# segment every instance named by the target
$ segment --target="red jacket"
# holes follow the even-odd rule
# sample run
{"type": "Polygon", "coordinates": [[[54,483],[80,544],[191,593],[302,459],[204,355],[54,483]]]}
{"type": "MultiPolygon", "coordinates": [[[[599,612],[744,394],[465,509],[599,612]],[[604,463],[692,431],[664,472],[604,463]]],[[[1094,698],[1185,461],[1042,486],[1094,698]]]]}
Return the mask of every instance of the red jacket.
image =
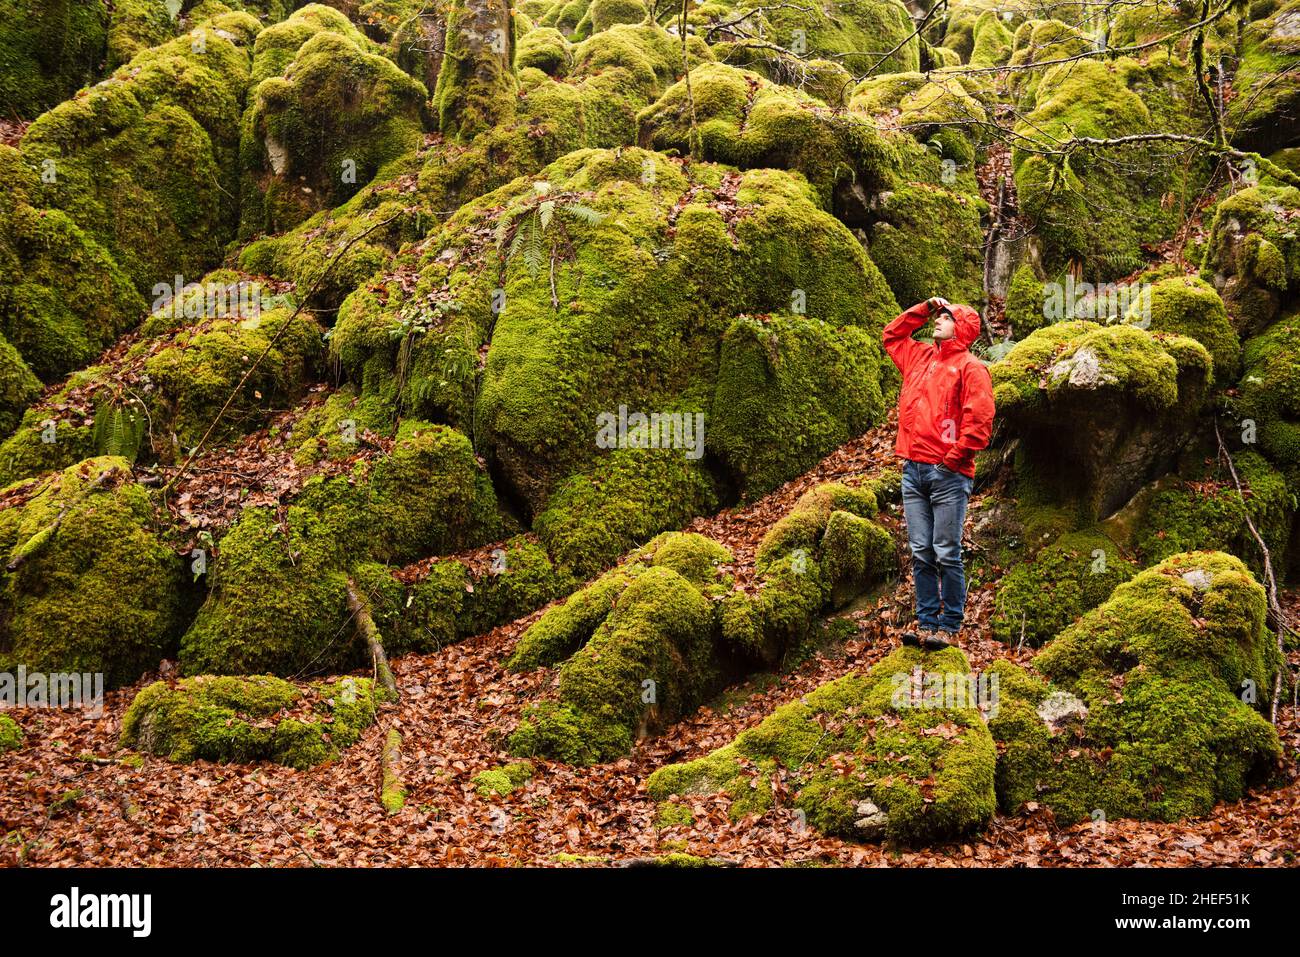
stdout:
{"type": "Polygon", "coordinates": [[[911,334],[927,322],[931,314],[928,303],[922,302],[905,311],[883,329],[883,346],[904,377],[899,399],[899,427],[895,452],[906,458],[925,463],[940,464],[973,478],[975,471],[974,454],[988,445],[995,411],[990,374],[984,364],[967,350],[981,331],[978,313],[967,305],[950,305],[955,321],[955,337],[931,345],[911,340],[911,334]]]}

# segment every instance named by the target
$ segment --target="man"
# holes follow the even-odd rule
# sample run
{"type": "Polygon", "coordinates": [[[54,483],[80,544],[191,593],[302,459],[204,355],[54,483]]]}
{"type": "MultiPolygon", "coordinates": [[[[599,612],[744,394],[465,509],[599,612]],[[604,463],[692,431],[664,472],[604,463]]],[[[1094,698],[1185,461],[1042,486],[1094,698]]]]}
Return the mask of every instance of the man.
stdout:
{"type": "Polygon", "coordinates": [[[935,651],[955,644],[963,622],[966,589],[961,541],[968,498],[973,487],[975,453],[988,445],[995,410],[990,376],[986,366],[967,350],[981,331],[979,315],[973,308],[935,297],[909,308],[883,329],[884,347],[902,374],[896,452],[904,458],[902,497],[912,559],[917,629],[903,635],[903,643],[935,651]],[[914,341],[910,335],[934,317],[933,345],[914,341]]]}

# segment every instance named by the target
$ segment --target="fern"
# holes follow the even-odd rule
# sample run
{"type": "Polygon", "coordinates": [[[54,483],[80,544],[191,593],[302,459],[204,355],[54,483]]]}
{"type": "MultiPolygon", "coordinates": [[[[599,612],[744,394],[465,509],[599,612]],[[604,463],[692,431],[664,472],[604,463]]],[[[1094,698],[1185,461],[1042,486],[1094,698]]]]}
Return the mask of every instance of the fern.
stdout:
{"type": "Polygon", "coordinates": [[[146,415],[142,406],[135,400],[115,396],[97,407],[93,423],[92,436],[98,455],[122,456],[132,463],[136,460],[143,446],[146,428],[146,415]]]}

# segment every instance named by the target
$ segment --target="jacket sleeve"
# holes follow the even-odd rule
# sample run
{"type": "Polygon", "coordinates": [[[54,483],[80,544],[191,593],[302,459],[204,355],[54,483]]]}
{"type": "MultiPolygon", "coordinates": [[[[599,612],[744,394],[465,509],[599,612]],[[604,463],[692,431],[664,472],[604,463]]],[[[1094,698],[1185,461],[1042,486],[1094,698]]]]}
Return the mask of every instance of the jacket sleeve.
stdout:
{"type": "Polygon", "coordinates": [[[953,445],[944,456],[943,464],[954,471],[973,460],[975,453],[987,447],[991,437],[995,408],[990,374],[985,364],[972,357],[963,367],[962,386],[961,431],[953,445]]]}
{"type": "Polygon", "coordinates": [[[911,334],[925,324],[931,314],[928,302],[921,302],[909,308],[884,327],[882,338],[886,352],[899,370],[905,374],[909,366],[914,363],[919,353],[925,351],[926,346],[911,339],[911,334]]]}

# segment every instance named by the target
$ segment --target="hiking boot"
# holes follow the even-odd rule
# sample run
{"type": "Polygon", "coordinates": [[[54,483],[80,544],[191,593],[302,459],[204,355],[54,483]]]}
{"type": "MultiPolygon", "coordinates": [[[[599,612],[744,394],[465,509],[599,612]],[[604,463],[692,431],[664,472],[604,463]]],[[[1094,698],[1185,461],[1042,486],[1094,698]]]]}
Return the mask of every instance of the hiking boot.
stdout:
{"type": "Polygon", "coordinates": [[[939,630],[928,634],[923,639],[923,643],[926,650],[931,651],[940,651],[946,648],[957,646],[957,637],[956,633],[939,630]]]}
{"type": "Polygon", "coordinates": [[[920,628],[913,630],[909,630],[901,635],[902,644],[909,647],[921,648],[926,646],[926,642],[930,641],[933,636],[932,630],[927,628],[920,628]]]}

